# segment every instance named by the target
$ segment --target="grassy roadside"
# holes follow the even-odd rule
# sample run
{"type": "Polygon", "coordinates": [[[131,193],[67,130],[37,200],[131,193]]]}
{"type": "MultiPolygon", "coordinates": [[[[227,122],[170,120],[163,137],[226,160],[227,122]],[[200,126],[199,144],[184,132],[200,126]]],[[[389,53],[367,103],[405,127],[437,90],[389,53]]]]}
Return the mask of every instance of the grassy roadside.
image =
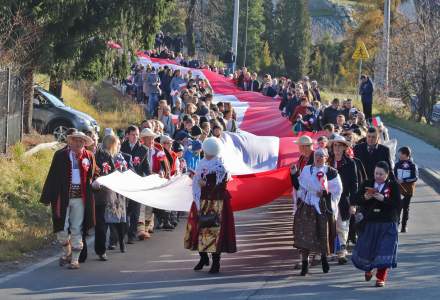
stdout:
{"type": "Polygon", "coordinates": [[[403,110],[398,111],[394,110],[389,107],[381,107],[374,110],[379,114],[386,124],[397,129],[408,132],[410,134],[419,138],[429,144],[439,149],[440,149],[440,127],[433,126],[425,123],[416,122],[407,118],[406,116],[408,113],[403,110]]]}
{"type": "Polygon", "coordinates": [[[25,147],[23,144],[18,144],[10,148],[10,157],[0,157],[0,262],[17,259],[25,253],[42,247],[49,244],[52,239],[52,229],[50,221],[50,213],[49,209],[38,202],[43,184],[53,156],[53,151],[49,150],[42,151],[33,156],[29,157],[24,157],[25,147]]]}
{"type": "MultiPolygon", "coordinates": [[[[0,263],[3,262],[19,260],[24,254],[50,245],[53,239],[50,212],[49,208],[39,203],[40,194],[53,156],[53,151],[49,150],[42,151],[32,156],[24,156],[27,146],[31,145],[38,141],[50,141],[49,137],[38,136],[28,135],[23,142],[10,148],[7,156],[0,156],[0,263]]],[[[104,83],[74,82],[63,85],[63,97],[66,104],[90,115],[97,120],[101,128],[111,127],[115,129],[124,128],[131,123],[139,123],[143,118],[142,108],[134,104],[128,99],[122,96],[109,85],[104,83]]],[[[48,77],[43,75],[38,75],[36,81],[46,89],[48,85],[48,77]]]]}
{"type": "MultiPolygon", "coordinates": [[[[440,127],[433,126],[426,123],[421,123],[411,120],[409,111],[405,108],[395,108],[388,104],[381,103],[377,99],[373,106],[373,114],[380,116],[387,126],[390,126],[407,132],[410,134],[419,138],[427,143],[432,145],[440,149],[440,127]]],[[[334,98],[345,99],[352,98],[356,107],[362,107],[359,97],[351,93],[338,93],[327,91],[323,92],[323,98],[326,102],[330,102],[334,98]]]]}

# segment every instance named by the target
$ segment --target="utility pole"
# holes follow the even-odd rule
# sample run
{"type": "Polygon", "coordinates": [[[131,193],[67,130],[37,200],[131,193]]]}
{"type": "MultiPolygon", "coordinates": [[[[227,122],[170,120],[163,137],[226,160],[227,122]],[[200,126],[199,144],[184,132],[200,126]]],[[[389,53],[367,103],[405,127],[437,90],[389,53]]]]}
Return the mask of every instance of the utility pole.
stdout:
{"type": "Polygon", "coordinates": [[[247,0],[246,3],[246,19],[245,34],[245,38],[244,55],[244,59],[243,66],[246,66],[247,52],[248,33],[248,22],[249,4],[249,0],[247,0]]]}
{"type": "MultiPolygon", "coordinates": [[[[237,60],[238,37],[238,33],[239,15],[239,0],[235,0],[234,7],[234,11],[233,28],[232,43],[232,47],[234,54],[237,60]]],[[[235,71],[236,67],[236,60],[234,63],[233,71],[235,71]]]]}
{"type": "Polygon", "coordinates": [[[389,87],[389,61],[390,33],[390,29],[391,7],[391,0],[384,0],[384,25],[383,30],[384,32],[382,49],[383,53],[383,65],[382,82],[383,95],[386,99],[388,97],[389,87]]]}

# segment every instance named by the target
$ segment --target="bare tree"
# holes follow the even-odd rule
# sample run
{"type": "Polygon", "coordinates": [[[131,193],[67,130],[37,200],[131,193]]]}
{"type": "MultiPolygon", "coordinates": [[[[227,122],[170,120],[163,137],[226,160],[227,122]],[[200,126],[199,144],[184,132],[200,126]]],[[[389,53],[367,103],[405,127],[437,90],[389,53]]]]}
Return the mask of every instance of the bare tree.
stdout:
{"type": "Polygon", "coordinates": [[[411,97],[417,100],[412,103],[406,100],[407,105],[412,107],[412,115],[417,121],[421,121],[424,117],[428,123],[432,115],[433,107],[437,100],[440,90],[440,5],[437,1],[431,0],[419,0],[417,3],[416,16],[412,21],[402,17],[401,21],[393,30],[393,36],[391,46],[390,77],[393,91],[404,99],[411,99],[411,97]]]}
{"type": "Polygon", "coordinates": [[[6,66],[20,74],[23,81],[23,92],[24,96],[23,111],[23,131],[28,134],[32,127],[32,110],[33,76],[35,68],[34,55],[36,45],[40,32],[40,28],[28,18],[20,10],[13,13],[5,8],[2,12],[2,18],[0,18],[0,65],[6,66]]]}
{"type": "Polygon", "coordinates": [[[30,58],[35,48],[38,37],[39,30],[37,25],[32,23],[21,11],[17,11],[14,15],[9,9],[5,11],[1,11],[3,15],[0,19],[0,65],[7,66],[17,71],[19,71],[33,63],[30,58]]]}
{"type": "Polygon", "coordinates": [[[177,0],[177,6],[184,8],[186,15],[185,22],[186,36],[185,43],[187,47],[189,56],[193,56],[201,48],[205,53],[212,53],[219,54],[219,52],[224,52],[225,47],[230,44],[230,31],[224,29],[228,27],[224,22],[232,24],[232,18],[229,22],[228,16],[232,15],[231,0],[218,0],[214,1],[202,0],[177,0]]]}

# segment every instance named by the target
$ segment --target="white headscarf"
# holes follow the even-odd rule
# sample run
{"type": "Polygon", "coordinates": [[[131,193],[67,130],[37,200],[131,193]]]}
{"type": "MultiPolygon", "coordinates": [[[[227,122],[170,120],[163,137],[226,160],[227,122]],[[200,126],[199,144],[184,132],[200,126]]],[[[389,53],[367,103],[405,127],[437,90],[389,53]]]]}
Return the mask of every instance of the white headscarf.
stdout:
{"type": "Polygon", "coordinates": [[[214,173],[216,174],[216,185],[220,184],[224,180],[225,176],[229,176],[227,178],[228,180],[230,175],[225,168],[223,159],[217,156],[209,160],[205,158],[199,161],[193,179],[192,187],[194,202],[196,203],[197,209],[200,209],[200,205],[201,189],[199,182],[201,179],[205,180],[207,175],[214,173]]]}

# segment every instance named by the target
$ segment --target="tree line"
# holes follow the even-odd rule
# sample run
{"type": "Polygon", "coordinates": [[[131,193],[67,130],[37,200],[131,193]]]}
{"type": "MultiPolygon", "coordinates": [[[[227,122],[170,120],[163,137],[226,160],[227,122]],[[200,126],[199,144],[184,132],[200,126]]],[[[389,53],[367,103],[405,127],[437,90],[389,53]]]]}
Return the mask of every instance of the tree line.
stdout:
{"type": "MultiPolygon", "coordinates": [[[[61,95],[62,80],[78,79],[99,80],[111,74],[115,57],[106,45],[109,40],[115,40],[124,44],[124,51],[133,53],[137,49],[153,47],[154,37],[168,13],[168,4],[171,0],[150,0],[146,1],[126,0],[67,0],[63,1],[53,0],[0,0],[0,64],[14,68],[21,74],[24,81],[24,131],[29,133],[32,123],[32,106],[33,76],[38,72],[50,75],[50,91],[57,95],[61,95]]],[[[128,57],[126,52],[123,56],[128,57]]]]}
{"type": "MultiPolygon", "coordinates": [[[[138,49],[147,49],[153,47],[155,35],[159,30],[184,37],[187,54],[192,56],[199,52],[213,54],[220,58],[231,47],[234,0],[150,0],[146,1],[128,0],[0,0],[0,64],[15,67],[25,81],[24,124],[25,133],[30,130],[32,117],[32,95],[34,74],[41,72],[50,75],[50,91],[57,95],[61,94],[62,80],[83,79],[95,81],[113,75],[122,78],[128,74],[132,56],[138,49]],[[123,50],[115,51],[108,48],[106,43],[112,39],[123,46],[123,50]]],[[[373,77],[381,44],[384,0],[354,1],[359,3],[352,16],[356,25],[347,28],[345,39],[339,42],[327,35],[312,45],[311,38],[311,19],[308,8],[308,0],[280,0],[276,2],[263,0],[241,1],[240,20],[237,60],[239,66],[247,65],[252,71],[290,77],[295,81],[306,73],[327,87],[356,87],[358,77],[357,64],[351,57],[358,40],[362,40],[369,50],[371,59],[364,61],[364,71],[373,77]]],[[[408,102],[410,95],[417,95],[419,100],[413,113],[416,119],[428,119],[438,95],[440,76],[436,67],[440,66],[440,57],[438,33],[439,4],[432,0],[416,0],[417,12],[415,20],[407,20],[398,13],[397,8],[401,0],[392,1],[392,37],[390,87],[391,94],[408,102]],[[406,72],[404,77],[399,75],[402,64],[406,72]],[[403,65],[400,58],[405,58],[403,65]]]]}

